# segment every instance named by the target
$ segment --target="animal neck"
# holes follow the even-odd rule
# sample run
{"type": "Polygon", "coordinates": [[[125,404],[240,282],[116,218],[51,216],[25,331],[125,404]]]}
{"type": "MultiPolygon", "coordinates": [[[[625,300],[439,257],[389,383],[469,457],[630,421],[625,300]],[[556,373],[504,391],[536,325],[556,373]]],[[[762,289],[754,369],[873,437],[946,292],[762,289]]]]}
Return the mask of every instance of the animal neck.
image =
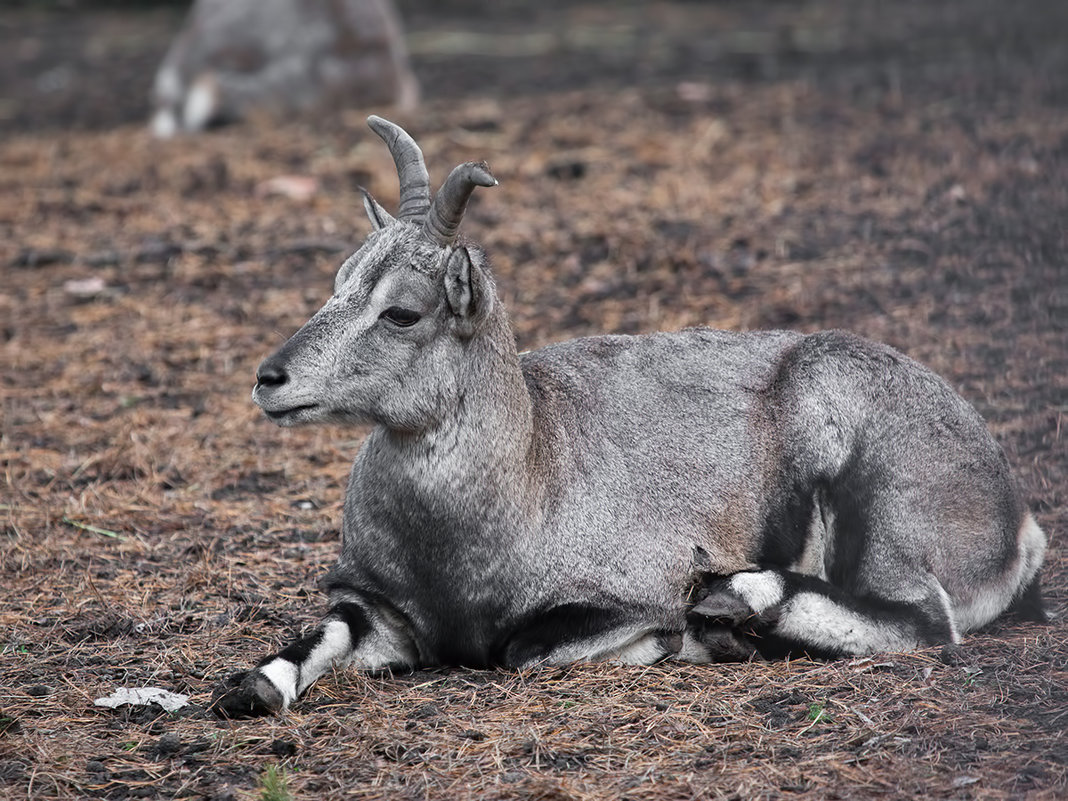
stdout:
{"type": "Polygon", "coordinates": [[[505,314],[502,310],[486,322],[482,332],[468,341],[457,373],[452,407],[434,426],[419,432],[388,431],[385,435],[408,467],[410,479],[433,486],[445,486],[455,489],[481,487],[487,492],[500,492],[500,486],[523,482],[532,444],[533,416],[531,399],[525,384],[512,332],[505,314]]]}

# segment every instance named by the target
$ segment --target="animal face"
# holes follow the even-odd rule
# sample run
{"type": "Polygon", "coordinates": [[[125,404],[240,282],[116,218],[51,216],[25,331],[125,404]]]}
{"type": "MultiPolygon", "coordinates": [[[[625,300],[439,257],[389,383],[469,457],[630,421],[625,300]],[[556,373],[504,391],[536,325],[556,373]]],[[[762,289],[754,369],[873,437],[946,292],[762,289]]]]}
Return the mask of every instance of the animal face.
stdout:
{"type": "Polygon", "coordinates": [[[444,291],[445,265],[452,253],[425,240],[416,226],[398,221],[371,235],[362,247],[343,264],[337,275],[333,297],[280,349],[259,366],[253,398],[271,420],[284,426],[317,422],[378,423],[403,430],[419,430],[432,425],[450,386],[450,353],[458,347],[453,316],[444,291]]]}
{"type": "Polygon", "coordinates": [[[434,425],[453,405],[456,372],[463,367],[463,344],[476,337],[497,306],[492,281],[482,266],[482,256],[454,243],[472,189],[497,184],[485,164],[463,163],[452,171],[432,201],[421,151],[407,133],[390,122],[371,116],[370,126],[388,145],[396,163],[401,185],[398,219],[391,216],[366,192],[363,203],[375,230],[360,249],[342,265],[336,277],[333,297],[278,351],[259,365],[253,398],[272,421],[285,426],[317,422],[374,423],[399,431],[422,431],[434,425]]]}

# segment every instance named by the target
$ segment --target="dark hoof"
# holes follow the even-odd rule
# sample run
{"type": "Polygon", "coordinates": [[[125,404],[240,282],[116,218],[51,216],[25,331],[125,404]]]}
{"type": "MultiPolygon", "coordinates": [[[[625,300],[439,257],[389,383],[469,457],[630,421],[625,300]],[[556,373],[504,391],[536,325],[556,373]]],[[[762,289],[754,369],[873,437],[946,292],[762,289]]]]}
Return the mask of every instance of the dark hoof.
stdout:
{"type": "Polygon", "coordinates": [[[720,580],[711,585],[709,593],[690,610],[689,615],[690,619],[703,619],[708,622],[721,623],[730,626],[738,626],[755,615],[754,611],[738,594],[731,590],[725,580],[720,580]]]}
{"type": "Polygon", "coordinates": [[[710,660],[714,662],[734,662],[762,658],[759,643],[763,636],[776,621],[781,610],[779,604],[757,613],[730,585],[730,577],[715,579],[706,583],[707,593],[687,612],[687,625],[694,639],[704,647],[710,660]]]}
{"type": "Polygon", "coordinates": [[[210,708],[220,718],[241,719],[275,715],[283,709],[283,700],[274,685],[255,671],[237,673],[227,678],[217,689],[210,708]]]}
{"type": "Polygon", "coordinates": [[[962,664],[961,648],[958,645],[950,643],[946,643],[940,650],[938,658],[943,664],[954,666],[962,664]]]}
{"type": "Polygon", "coordinates": [[[758,650],[744,635],[732,628],[714,624],[706,624],[695,628],[692,635],[707,651],[709,660],[716,663],[725,662],[742,662],[761,658],[758,650]]]}

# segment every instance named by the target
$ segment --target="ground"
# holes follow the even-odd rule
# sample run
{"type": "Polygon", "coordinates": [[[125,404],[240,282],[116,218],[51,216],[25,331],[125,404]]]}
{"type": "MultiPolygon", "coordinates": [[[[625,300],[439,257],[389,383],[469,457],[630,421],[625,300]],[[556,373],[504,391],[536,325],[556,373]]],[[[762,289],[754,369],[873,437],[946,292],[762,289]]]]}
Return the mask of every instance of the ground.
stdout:
{"type": "MultiPolygon", "coordinates": [[[[292,798],[995,798],[1062,799],[1068,792],[1068,635],[1063,615],[1048,626],[1005,619],[949,648],[855,660],[690,667],[587,665],[519,673],[445,670],[382,678],[337,671],[279,720],[225,723],[205,711],[216,683],[285,641],[323,611],[315,582],[335,557],[345,472],[365,432],[335,428],[277,430],[249,402],[255,367],[329,295],[333,270],[368,231],[357,188],[365,185],[390,207],[397,194],[392,162],[356,107],[306,120],[258,120],[193,139],[149,140],[145,92],[181,8],[67,4],[58,10],[38,2],[0,10],[0,700],[0,793],[9,798],[268,798],[284,782],[292,798]],[[116,688],[147,686],[190,694],[192,705],[178,712],[93,706],[116,688]]],[[[1068,235],[1068,5],[1055,2],[738,2],[482,4],[401,2],[426,100],[420,111],[399,119],[419,137],[435,181],[460,160],[486,157],[502,184],[474,199],[464,230],[488,248],[522,348],[595,332],[640,332],[699,324],[727,328],[848,328],[894,345],[937,370],[982,412],[1013,464],[1038,521],[1053,538],[1043,577],[1051,609],[1063,612],[1068,592],[1068,235]]]]}

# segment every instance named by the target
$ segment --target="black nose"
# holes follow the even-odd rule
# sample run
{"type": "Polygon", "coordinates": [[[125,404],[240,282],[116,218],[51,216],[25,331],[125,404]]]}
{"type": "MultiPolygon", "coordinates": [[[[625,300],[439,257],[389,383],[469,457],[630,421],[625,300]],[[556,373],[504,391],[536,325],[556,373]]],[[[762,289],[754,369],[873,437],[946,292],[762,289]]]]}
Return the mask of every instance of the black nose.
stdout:
{"type": "Polygon", "coordinates": [[[276,357],[272,356],[262,362],[257,371],[256,376],[258,385],[267,386],[279,386],[285,384],[288,380],[288,376],[282,364],[276,357]]]}

